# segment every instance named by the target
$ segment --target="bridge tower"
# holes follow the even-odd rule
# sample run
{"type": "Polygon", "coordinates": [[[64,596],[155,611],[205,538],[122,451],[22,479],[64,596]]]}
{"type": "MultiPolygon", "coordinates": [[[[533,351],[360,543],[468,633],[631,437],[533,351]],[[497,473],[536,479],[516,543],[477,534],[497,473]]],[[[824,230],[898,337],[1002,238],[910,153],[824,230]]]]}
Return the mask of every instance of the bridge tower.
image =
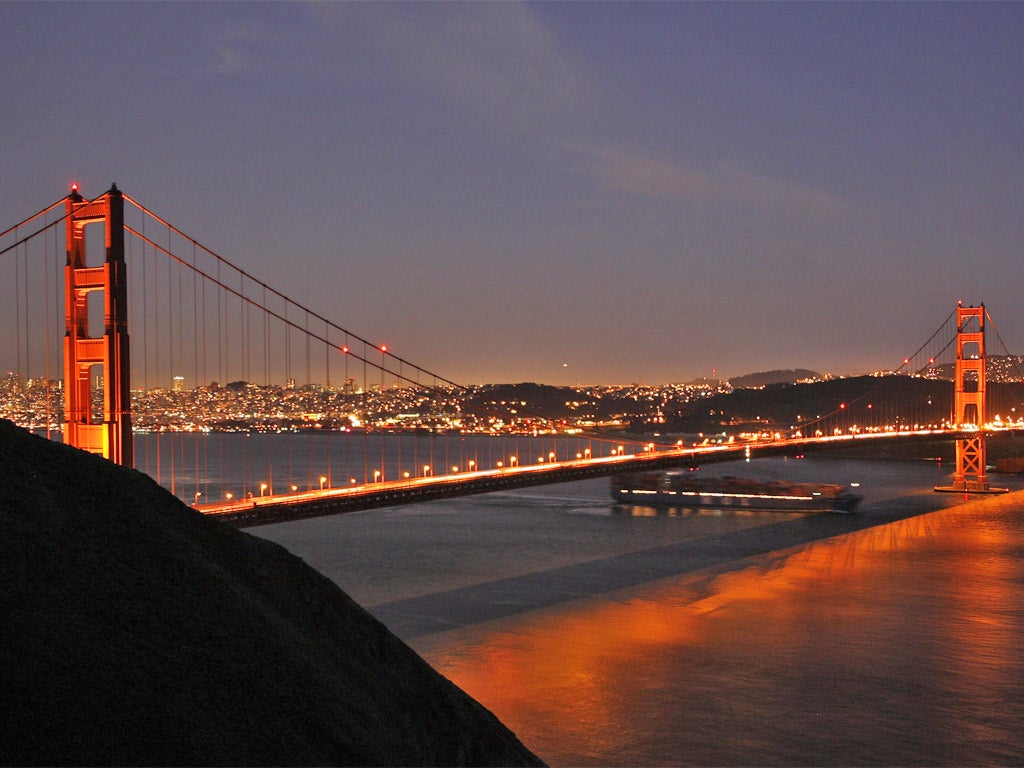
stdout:
{"type": "Polygon", "coordinates": [[[66,200],[67,259],[65,273],[64,402],[65,406],[64,443],[99,454],[121,465],[134,466],[130,404],[129,342],[127,318],[127,279],[125,258],[123,196],[114,184],[108,192],[91,201],[81,198],[75,184],[66,200]],[[101,266],[87,266],[85,227],[97,223],[104,224],[105,260],[101,266]],[[90,293],[103,292],[103,334],[94,336],[90,335],[90,293]],[[102,393],[102,405],[94,410],[92,398],[92,376],[98,367],[102,393]]]}
{"type": "Polygon", "coordinates": [[[957,334],[955,367],[954,414],[955,428],[971,433],[956,440],[956,462],[952,485],[936,487],[938,491],[955,492],[998,493],[1007,490],[990,488],[986,468],[986,436],[984,432],[986,393],[985,306],[965,307],[957,303],[957,334]]]}

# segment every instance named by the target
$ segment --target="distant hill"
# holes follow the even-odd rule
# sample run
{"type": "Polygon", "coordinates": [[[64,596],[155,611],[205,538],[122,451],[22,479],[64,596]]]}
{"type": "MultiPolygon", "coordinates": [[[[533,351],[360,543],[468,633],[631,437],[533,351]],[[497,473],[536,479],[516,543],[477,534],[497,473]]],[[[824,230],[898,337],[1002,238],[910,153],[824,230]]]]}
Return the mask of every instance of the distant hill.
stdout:
{"type": "Polygon", "coordinates": [[[764,372],[753,373],[742,376],[731,378],[729,383],[735,388],[757,388],[777,384],[790,384],[803,380],[820,378],[820,373],[805,369],[780,369],[764,372]]]}
{"type": "MultiPolygon", "coordinates": [[[[877,423],[879,419],[895,424],[938,423],[949,418],[953,410],[953,382],[946,380],[901,375],[852,377],[797,384],[776,384],[757,389],[743,388],[701,399],[665,405],[666,431],[691,432],[731,432],[766,429],[787,431],[790,427],[833,413],[842,406],[849,421],[862,424],[877,423]]],[[[987,388],[987,409],[990,414],[1013,414],[1024,400],[1024,383],[990,382],[987,388]]]]}
{"type": "MultiPolygon", "coordinates": [[[[758,389],[742,388],[700,400],[677,404],[672,410],[666,410],[666,422],[672,430],[684,432],[711,432],[767,429],[785,431],[794,426],[833,413],[843,405],[848,417],[865,423],[882,418],[907,422],[940,422],[952,412],[953,388],[951,382],[907,376],[861,376],[809,383],[769,385],[758,389]]],[[[998,411],[1020,394],[995,385],[989,388],[991,402],[998,411]]]]}
{"type": "Polygon", "coordinates": [[[247,535],[190,509],[146,476],[75,449],[32,436],[7,421],[0,421],[0,637],[1,765],[524,765],[541,763],[493,715],[439,674],[327,579],[279,546],[247,535]]]}

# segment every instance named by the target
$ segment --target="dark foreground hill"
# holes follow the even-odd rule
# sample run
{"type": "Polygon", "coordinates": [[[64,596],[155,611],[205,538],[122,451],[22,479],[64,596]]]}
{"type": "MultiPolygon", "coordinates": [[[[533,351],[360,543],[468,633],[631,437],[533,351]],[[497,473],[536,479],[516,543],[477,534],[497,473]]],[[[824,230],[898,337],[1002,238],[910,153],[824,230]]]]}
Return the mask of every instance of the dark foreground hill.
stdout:
{"type": "Polygon", "coordinates": [[[495,717],[441,676],[325,578],[280,547],[219,524],[186,507],[143,474],[115,466],[99,458],[29,435],[6,421],[0,426],[0,764],[150,765],[300,765],[535,764],[539,762],[495,717]]]}

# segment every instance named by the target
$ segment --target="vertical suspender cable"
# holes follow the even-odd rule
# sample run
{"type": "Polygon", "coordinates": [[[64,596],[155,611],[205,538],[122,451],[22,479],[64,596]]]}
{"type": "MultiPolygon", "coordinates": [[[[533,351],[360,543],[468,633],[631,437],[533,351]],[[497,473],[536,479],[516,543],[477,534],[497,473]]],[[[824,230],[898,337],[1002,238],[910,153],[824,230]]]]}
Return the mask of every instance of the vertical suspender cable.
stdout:
{"type": "Polygon", "coordinates": [[[207,336],[207,303],[206,294],[207,280],[201,280],[200,287],[201,294],[199,299],[202,309],[200,317],[201,327],[201,332],[200,336],[201,340],[203,353],[201,359],[202,381],[204,386],[208,385],[210,381],[207,368],[208,357],[207,336]]]}
{"type": "MultiPolygon", "coordinates": [[[[245,385],[246,397],[249,397],[248,386],[250,378],[248,364],[249,360],[248,351],[248,315],[244,299],[245,285],[245,276],[239,273],[239,293],[240,297],[239,312],[239,327],[237,337],[240,341],[239,350],[240,379],[245,385]]],[[[255,459],[249,469],[251,476],[254,491],[259,481],[255,476],[255,459]]],[[[255,436],[250,429],[250,434],[254,440],[255,436]]]]}
{"type": "MultiPolygon", "coordinates": [[[[145,396],[150,389],[149,378],[149,335],[148,331],[150,323],[148,304],[147,257],[148,246],[145,240],[146,221],[148,217],[143,213],[140,229],[143,235],[141,246],[141,278],[140,289],[142,305],[142,342],[143,376],[142,389],[145,396]]],[[[150,459],[150,445],[152,437],[145,439],[144,460],[145,471],[151,474],[150,459]]]]}
{"type": "Polygon", "coordinates": [[[32,377],[31,362],[31,355],[29,312],[29,272],[28,243],[26,242],[23,248],[24,270],[24,305],[26,314],[25,331],[25,374],[26,380],[32,377]]]}
{"type": "MultiPolygon", "coordinates": [[[[395,480],[400,480],[402,477],[402,449],[404,424],[399,421],[397,433],[397,463],[395,480]]],[[[398,407],[401,407],[402,401],[402,361],[399,359],[398,363],[399,367],[399,374],[397,380],[398,407]]]]}
{"type": "MultiPolygon", "coordinates": [[[[15,370],[19,380],[22,376],[22,371],[21,362],[22,358],[21,341],[21,295],[20,290],[21,274],[19,254],[21,248],[15,249],[15,277],[14,288],[16,308],[15,314],[16,318],[16,363],[15,370]]],[[[18,227],[14,230],[16,241],[18,238],[18,227]]]]}
{"type": "Polygon", "coordinates": [[[368,465],[368,435],[369,427],[368,396],[369,392],[367,372],[367,358],[366,343],[364,342],[362,351],[363,367],[363,392],[362,396],[363,406],[363,453],[364,475],[364,483],[367,482],[369,474],[368,465]]]}
{"type": "MultiPolygon", "coordinates": [[[[173,292],[173,276],[172,272],[173,262],[168,261],[167,297],[168,317],[168,345],[167,356],[169,369],[164,379],[165,384],[173,381],[175,361],[174,356],[174,326],[175,320],[173,292]]],[[[176,495],[176,463],[174,434],[173,430],[169,435],[171,486],[171,493],[176,495]]],[[[167,249],[168,253],[173,253],[171,246],[171,233],[168,229],[168,242],[167,249]]]]}
{"type": "MultiPolygon", "coordinates": [[[[160,327],[160,303],[159,299],[160,281],[160,262],[154,248],[153,273],[153,302],[154,310],[153,337],[154,359],[154,380],[159,382],[160,376],[160,351],[161,343],[159,331],[160,327]]],[[[156,475],[157,482],[161,484],[162,472],[162,457],[161,453],[162,439],[162,430],[158,429],[156,433],[155,449],[156,475]]]]}
{"type": "MultiPolygon", "coordinates": [[[[383,415],[386,407],[385,392],[385,357],[386,353],[381,346],[380,386],[379,399],[379,408],[383,415]]],[[[385,431],[379,431],[380,455],[380,471],[382,479],[386,477],[385,470],[385,431]]]]}
{"type": "MultiPolygon", "coordinates": [[[[221,283],[221,264],[218,260],[216,264],[217,276],[217,287],[215,292],[216,302],[216,331],[217,363],[217,373],[219,386],[223,387],[228,383],[224,374],[224,362],[225,340],[223,327],[225,324],[223,314],[225,302],[223,302],[223,291],[220,287],[221,283]]],[[[225,444],[223,440],[217,440],[220,448],[219,465],[222,469],[227,467],[225,460],[225,444]]]]}
{"type": "MultiPolygon", "coordinates": [[[[187,380],[185,376],[186,370],[184,352],[184,346],[185,326],[187,314],[185,303],[185,296],[183,288],[183,274],[180,266],[176,267],[177,275],[177,300],[179,309],[178,316],[178,338],[175,371],[171,373],[173,377],[182,376],[181,380],[172,377],[172,381],[181,381],[182,392],[179,393],[177,399],[184,397],[184,385],[187,380]]],[[[179,460],[178,465],[182,473],[186,470],[185,425],[182,421],[177,431],[177,443],[179,447],[179,460]]],[[[187,493],[187,489],[182,491],[187,493]]]]}
{"type": "MultiPolygon", "coordinates": [[[[217,303],[217,337],[218,381],[223,385],[228,383],[225,377],[224,357],[226,342],[225,332],[221,327],[227,323],[222,323],[222,307],[223,290],[219,288],[216,293],[217,303]]],[[[221,284],[221,264],[218,260],[216,267],[217,267],[217,283],[221,284]]],[[[226,313],[226,305],[223,309],[226,313]]]]}
{"type": "Polygon", "coordinates": [[[288,314],[289,302],[286,300],[284,304],[284,342],[285,364],[285,385],[288,386],[292,380],[291,357],[291,347],[290,343],[291,339],[290,327],[288,314]]]}
{"type": "MultiPolygon", "coordinates": [[[[271,315],[266,311],[267,301],[267,286],[262,287],[262,321],[263,335],[262,346],[263,368],[263,385],[268,388],[271,383],[271,362],[273,345],[271,340],[272,332],[271,315]]],[[[264,442],[264,460],[272,478],[272,455],[269,440],[264,442]]]]}
{"type": "Polygon", "coordinates": [[[46,438],[51,439],[51,410],[50,406],[51,386],[50,356],[52,351],[51,342],[50,319],[50,256],[44,244],[44,269],[45,331],[45,399],[46,438]]]}
{"type": "Polygon", "coordinates": [[[240,294],[242,298],[240,304],[241,344],[240,349],[243,381],[247,382],[251,381],[250,370],[249,339],[249,313],[247,304],[244,299],[245,293],[245,288],[244,275],[240,275],[240,294]]]}
{"type": "MultiPolygon", "coordinates": [[[[64,374],[64,359],[61,346],[63,334],[60,330],[61,326],[60,320],[63,316],[63,282],[64,278],[63,267],[64,261],[61,257],[62,251],[60,244],[60,235],[57,227],[53,227],[55,263],[53,293],[56,309],[58,330],[56,346],[57,372],[57,379],[63,382],[64,374]]],[[[58,420],[58,432],[62,434],[65,415],[63,407],[63,384],[60,388],[60,407],[57,414],[58,420]]]]}
{"type": "MultiPolygon", "coordinates": [[[[311,337],[309,333],[309,314],[307,310],[305,314],[306,368],[306,385],[308,388],[308,392],[312,393],[310,347],[311,337]]],[[[311,425],[305,430],[307,447],[307,488],[312,488],[312,442],[313,434],[312,430],[315,425],[311,425]]]]}
{"type": "MultiPolygon", "coordinates": [[[[199,316],[197,300],[198,300],[197,272],[193,269],[192,276],[192,304],[193,314],[191,335],[193,350],[193,390],[195,396],[199,396],[200,374],[198,360],[198,338],[199,334],[198,321],[199,316]]],[[[200,492],[200,482],[202,477],[202,493],[208,492],[208,487],[206,479],[207,475],[205,468],[200,466],[200,431],[193,432],[195,472],[195,483],[196,493],[200,492]]],[[[196,261],[197,257],[195,245],[193,243],[193,264],[197,267],[196,261]]],[[[201,446],[205,449],[205,443],[201,446]]]]}
{"type": "MultiPolygon", "coordinates": [[[[290,346],[291,330],[288,324],[288,302],[285,301],[284,309],[285,323],[285,348],[286,364],[285,397],[292,399],[294,396],[294,380],[291,368],[290,346]]],[[[288,446],[286,453],[286,457],[287,475],[289,480],[294,477],[293,470],[293,433],[289,429],[288,446]]],[[[288,405],[292,406],[294,401],[288,405]]]]}
{"type": "Polygon", "coordinates": [[[325,320],[324,338],[325,352],[325,381],[326,391],[324,420],[327,425],[327,445],[326,477],[330,478],[332,473],[332,434],[333,430],[331,414],[331,409],[328,405],[333,406],[335,390],[332,386],[330,371],[330,355],[331,349],[329,327],[325,320]]]}

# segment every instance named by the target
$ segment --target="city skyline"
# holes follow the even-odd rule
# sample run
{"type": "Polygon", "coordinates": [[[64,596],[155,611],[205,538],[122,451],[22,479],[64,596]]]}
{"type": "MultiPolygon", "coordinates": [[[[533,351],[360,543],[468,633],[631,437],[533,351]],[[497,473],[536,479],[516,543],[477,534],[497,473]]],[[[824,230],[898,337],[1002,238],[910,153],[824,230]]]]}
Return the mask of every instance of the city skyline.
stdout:
{"type": "Polygon", "coordinates": [[[986,304],[1010,353],[1024,347],[1024,318],[1018,310],[1024,240],[1024,4],[406,3],[126,4],[0,3],[8,44],[0,55],[5,77],[3,226],[11,225],[66,193],[73,180],[89,198],[117,186],[215,251],[327,317],[461,383],[532,381],[555,385],[682,381],[784,368],[806,368],[838,375],[896,368],[937,327],[957,302],[986,304]]]}

